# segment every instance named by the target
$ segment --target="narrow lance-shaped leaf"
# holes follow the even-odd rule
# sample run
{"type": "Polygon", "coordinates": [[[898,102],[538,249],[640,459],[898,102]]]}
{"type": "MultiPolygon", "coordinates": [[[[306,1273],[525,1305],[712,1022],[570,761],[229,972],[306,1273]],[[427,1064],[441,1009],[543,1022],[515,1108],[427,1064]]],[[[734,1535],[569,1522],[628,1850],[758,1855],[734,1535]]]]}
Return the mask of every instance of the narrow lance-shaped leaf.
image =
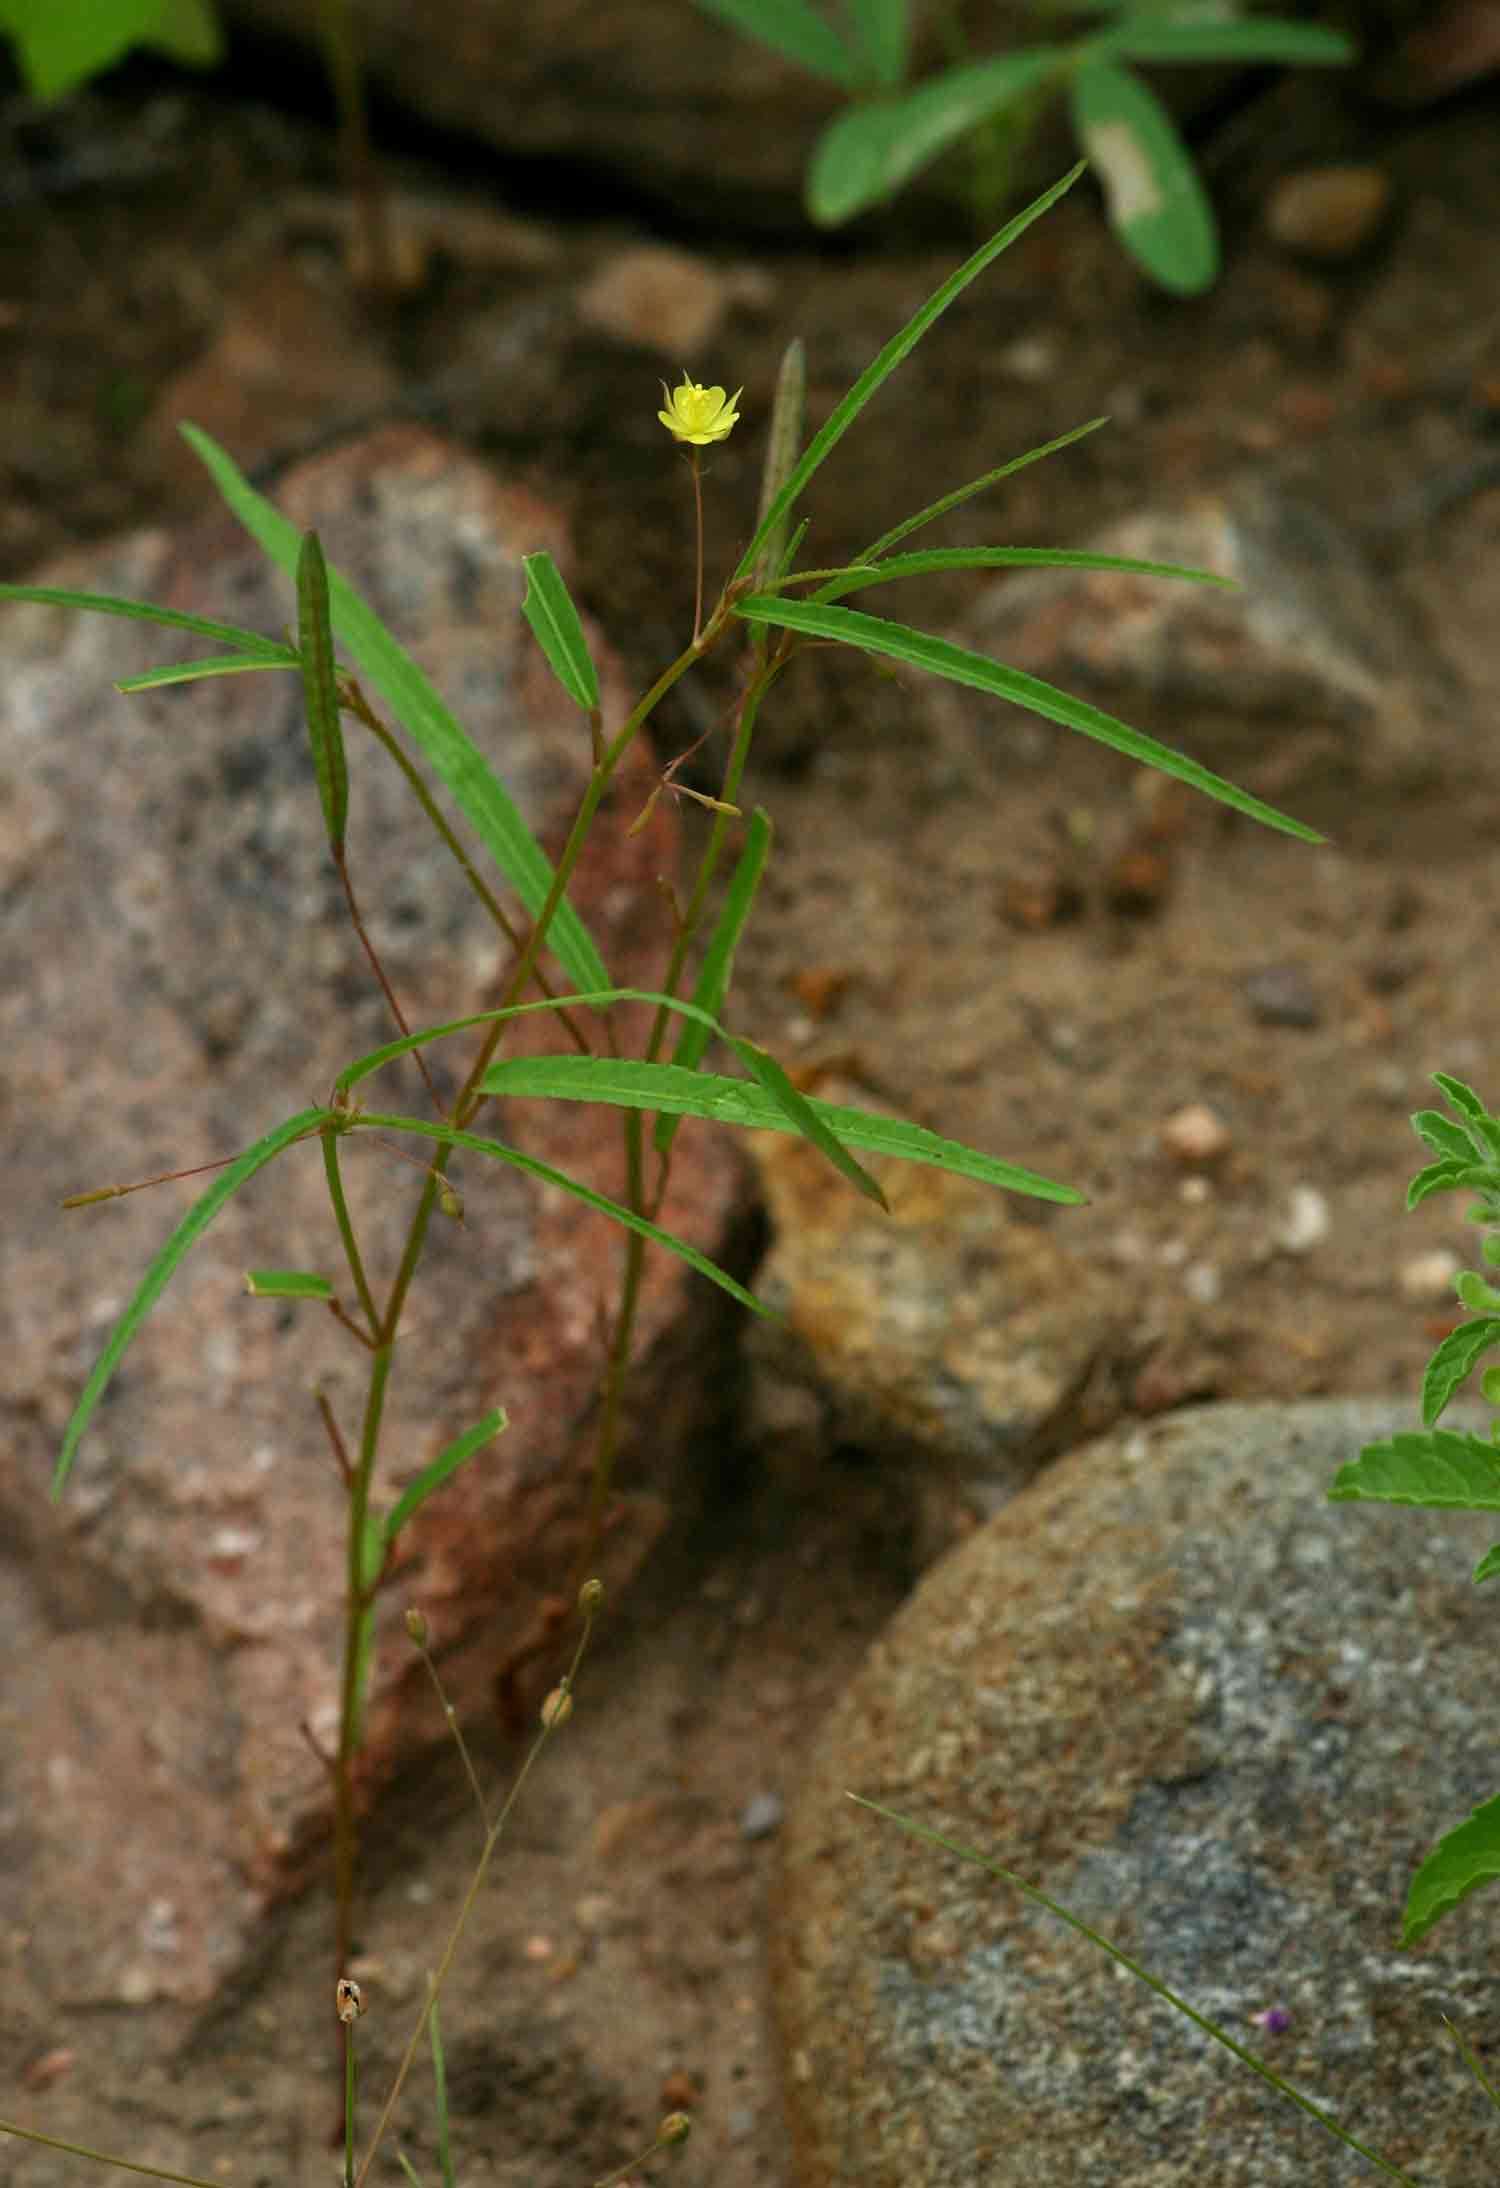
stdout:
{"type": "Polygon", "coordinates": [[[580,618],[564,580],[550,554],[539,552],[522,557],[527,582],[521,610],[559,681],[577,705],[587,713],[600,705],[599,683],[580,618]]]}
{"type": "MultiPolygon", "coordinates": [[[[492,1067],[483,1081],[486,1093],[516,1097],[595,1101],[623,1107],[693,1116],[746,1129],[793,1132],[801,1129],[767,1087],[751,1081],[635,1060],[600,1057],[512,1057],[492,1067]]],[[[1061,1204],[1081,1205],[1087,1197],[1076,1189],[944,1138],[905,1120],[804,1096],[822,1123],[847,1147],[922,1164],[1061,1204]]]]}
{"type": "MultiPolygon", "coordinates": [[[[806,365],[804,344],[796,338],[786,348],[780,364],[769,429],[758,516],[758,521],[764,520],[790,478],[801,448],[805,426],[806,365]]],[[[788,515],[784,513],[774,529],[766,536],[754,577],[758,586],[781,574],[788,535],[788,515]]]]}
{"type": "Polygon", "coordinates": [[[1477,1890],[1500,1876],[1500,1795],[1478,1807],[1466,1821],[1441,1839],[1422,1862],[1410,1886],[1401,1938],[1404,1948],[1417,1944],[1441,1918],[1477,1890]]]}
{"type": "Polygon", "coordinates": [[[624,1227],[667,1249],[755,1313],[765,1315],[770,1311],[739,1282],[691,1244],[563,1172],[498,1140],[418,1118],[367,1112],[358,1117],[350,1130],[366,1128],[408,1133],[499,1160],[565,1192],[624,1227]]]}
{"type": "Polygon", "coordinates": [[[317,1273],[294,1270],[257,1270],[245,1272],[245,1289],[250,1296],[259,1298],[331,1300],[335,1293],[330,1279],[317,1273]]]}
{"type": "Polygon", "coordinates": [[[1164,105],[1139,76],[1106,60],[1076,70],[1069,83],[1074,129],[1105,186],[1109,221],[1123,245],[1154,280],[1176,294],[1200,294],[1211,285],[1219,269],[1217,232],[1212,209],[1190,155],[1164,105]]]}
{"type": "Polygon", "coordinates": [[[286,648],[278,655],[260,652],[219,655],[181,663],[168,663],[136,675],[115,680],[115,689],[126,695],[202,680],[213,677],[268,670],[299,670],[300,658],[294,650],[286,648]]]}
{"type": "Polygon", "coordinates": [[[900,84],[906,72],[910,28],[909,0],[851,0],[849,20],[860,58],[874,81],[887,89],[900,84]]]}
{"type": "Polygon", "coordinates": [[[954,510],[982,492],[1098,430],[1109,421],[1102,414],[1012,459],[935,501],[889,530],[870,545],[858,559],[862,562],[874,562],[899,541],[954,510]]]}
{"type": "Polygon", "coordinates": [[[990,568],[1065,568],[1139,575],[1204,584],[1234,590],[1235,581],[1215,573],[1184,566],[1078,550],[1040,548],[976,547],[923,550],[890,556],[870,567],[854,568],[824,584],[812,598],[820,604],[872,586],[911,577],[990,568]]]}
{"type": "MultiPolygon", "coordinates": [[[[328,572],[332,629],[370,683],[382,692],[534,916],[540,911],[553,882],[553,868],[512,800],[476,746],[444,704],[420,668],[338,571],[328,572]]],[[[275,563],[294,576],[300,547],[298,531],[262,496],[255,491],[223,450],[198,428],[185,424],[181,431],[210,472],[230,509],[275,563]]],[[[575,910],[565,899],[558,907],[548,942],[579,988],[606,988],[609,978],[600,953],[575,910]]]]}
{"type": "Polygon", "coordinates": [[[812,1103],[798,1090],[776,1059],[753,1043],[736,1039],[732,1044],[736,1054],[771,1098],[776,1102],[801,1136],[816,1148],[864,1196],[888,1212],[888,1202],[877,1181],[848,1152],[835,1132],[828,1126],[812,1103]]]}
{"type": "Polygon", "coordinates": [[[114,1327],[67,1424],[52,1483],[53,1496],[61,1492],[81,1438],[122,1357],[181,1262],[234,1193],[287,1147],[312,1133],[329,1118],[330,1112],[313,1107],[300,1113],[273,1129],[224,1169],[194,1203],[148,1267],[134,1295],[114,1327]]]}
{"type": "Polygon", "coordinates": [[[756,565],[764,543],[784,517],[789,515],[812,477],[879,388],[891,376],[932,325],[972,281],[1070,188],[1084,170],[1081,162],[999,231],[938,288],[858,379],[816,435],[783,488],[761,520],[733,575],[743,579],[756,565]]]}
{"type": "Polygon", "coordinates": [[[1327,1493],[1329,1501],[1372,1501],[1419,1508],[1500,1512],[1500,1450],[1474,1436],[1436,1428],[1424,1433],[1412,1431],[1363,1447],[1357,1458],[1339,1469],[1327,1493]]]}
{"type": "Polygon", "coordinates": [[[332,855],[342,860],[347,819],[348,795],[347,769],[342,736],[326,565],[316,531],[310,530],[302,537],[297,566],[300,653],[305,707],[317,786],[332,855]]]}
{"type": "Polygon", "coordinates": [[[265,653],[281,664],[294,657],[283,641],[237,626],[148,603],[69,588],[0,583],[0,600],[52,606],[82,612],[98,613],[184,630],[252,654],[265,653]]]}
{"type": "MultiPolygon", "coordinates": [[[[680,1068],[696,1069],[713,1037],[714,1027],[709,1021],[716,1020],[731,985],[735,949],[750,915],[772,841],[772,823],[763,809],[756,808],[750,819],[745,842],[728,887],[695,983],[692,1000],[703,1018],[683,1018],[672,1060],[680,1068]]],[[[653,1137],[657,1155],[664,1158],[669,1152],[681,1119],[667,1113],[658,1117],[653,1137]]]]}
{"type": "Polygon", "coordinates": [[[1324,840],[1318,832],[1282,813],[1186,757],[1090,705],[1026,673],[910,627],[837,606],[752,595],[736,603],[735,612],[749,620],[767,621],[809,636],[836,640],[928,671],[965,686],[990,693],[1079,732],[1191,786],[1267,826],[1314,844],[1324,840]]]}
{"type": "Polygon", "coordinates": [[[1350,38],[1326,26],[1264,16],[1173,20],[1137,7],[1120,24],[1089,39],[1089,53],[1168,63],[1229,62],[1329,66],[1349,63],[1358,58],[1358,48],[1350,38]]]}
{"type": "Polygon", "coordinates": [[[382,1533],[387,1544],[393,1544],[410,1518],[464,1463],[506,1430],[509,1421],[503,1409],[495,1408],[445,1446],[441,1453],[416,1475],[382,1523],[382,1533]]]}

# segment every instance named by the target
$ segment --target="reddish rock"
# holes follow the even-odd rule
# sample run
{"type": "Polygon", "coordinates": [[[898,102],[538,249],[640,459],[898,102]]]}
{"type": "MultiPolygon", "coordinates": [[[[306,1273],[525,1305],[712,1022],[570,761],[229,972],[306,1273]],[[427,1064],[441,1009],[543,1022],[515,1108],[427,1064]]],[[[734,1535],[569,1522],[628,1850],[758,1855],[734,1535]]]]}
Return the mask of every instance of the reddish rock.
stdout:
{"type": "MultiPolygon", "coordinates": [[[[352,1443],[363,1389],[360,1356],[321,1311],[245,1297],[246,1267],[341,1268],[316,1151],[298,1148],[221,1211],[127,1354],[57,1506],[44,1493],[64,1422],[109,1329],[201,1180],[61,1217],[65,1193],[231,1155],[325,1092],[342,1063],[390,1037],[389,1017],[356,948],[322,841],[297,681],[278,671],[124,699],[110,681],[182,653],[171,631],[7,605],[3,746],[12,788],[0,850],[8,909],[0,956],[11,1187],[0,1255],[12,1430],[0,1454],[0,1638],[25,1559],[25,1621],[10,1643],[3,1793],[23,1819],[0,1913],[28,1930],[38,1977],[69,2002],[207,1996],[232,1966],[265,1899],[306,1873],[327,1828],[327,1785],[301,1727],[327,1741],[334,1721],[344,1549],[342,1491],[310,1394],[318,1382],[352,1443]]],[[[591,1451],[590,1429],[623,1233],[575,1201],[472,1156],[455,1165],[466,1221],[436,1225],[399,1347],[383,1442],[385,1496],[491,1405],[505,1405],[511,1425],[406,1531],[398,1580],[382,1600],[369,1718],[366,1793],[442,1734],[400,1625],[406,1603],[421,1605],[459,1710],[489,1709],[497,1667],[528,1633],[544,1594],[571,1585],[591,1451]]],[[[299,467],[277,496],[413,648],[554,853],[587,777],[587,727],[550,676],[519,614],[522,551],[567,548],[549,511],[426,434],[395,428],[299,467]]],[[[350,866],[369,924],[412,1024],[434,1023],[495,1000],[509,956],[374,742],[351,726],[350,866]]],[[[683,1441],[720,1385],[720,1339],[736,1309],[673,1258],[652,1253],[644,1289],[627,1476],[641,1494],[620,1506],[602,1564],[606,1580],[624,1579],[653,1539],[683,1441]]],[[[294,617],[293,593],[230,521],[216,517],[179,536],[147,532],[47,571],[46,580],[136,596],[275,633],[294,617]]],[[[646,752],[629,760],[571,896],[622,982],[650,986],[665,953],[656,876],[674,863],[676,825],[664,802],[639,836],[624,835],[651,784],[646,752]]],[[[741,1173],[725,1141],[687,1129],[664,1219],[714,1256],[734,1255],[741,1173]]],[[[343,1171],[377,1289],[390,1281],[418,1187],[417,1172],[369,1137],[346,1142],[343,1171]]],[[[549,1162],[618,1193],[622,1174],[616,1114],[534,1104],[489,1123],[549,1162]]],[[[369,1106],[420,1114],[425,1094],[407,1065],[366,1086],[369,1106]]],[[[471,1050],[462,1038],[433,1053],[450,1088],[471,1050]]],[[[618,721],[628,698],[604,654],[605,713],[618,721]]]]}

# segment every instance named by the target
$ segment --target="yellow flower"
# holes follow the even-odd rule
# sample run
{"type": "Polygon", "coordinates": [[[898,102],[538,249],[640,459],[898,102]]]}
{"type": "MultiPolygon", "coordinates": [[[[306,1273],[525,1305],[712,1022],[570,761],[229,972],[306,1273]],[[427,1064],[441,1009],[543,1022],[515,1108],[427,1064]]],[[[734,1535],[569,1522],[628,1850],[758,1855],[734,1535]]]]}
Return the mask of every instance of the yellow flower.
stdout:
{"type": "Polygon", "coordinates": [[[706,388],[693,383],[685,371],[682,383],[670,393],[663,382],[663,395],[668,407],[658,412],[659,420],[678,441],[704,446],[724,440],[738,421],[737,404],[742,388],[727,400],[722,386],[706,388]]]}

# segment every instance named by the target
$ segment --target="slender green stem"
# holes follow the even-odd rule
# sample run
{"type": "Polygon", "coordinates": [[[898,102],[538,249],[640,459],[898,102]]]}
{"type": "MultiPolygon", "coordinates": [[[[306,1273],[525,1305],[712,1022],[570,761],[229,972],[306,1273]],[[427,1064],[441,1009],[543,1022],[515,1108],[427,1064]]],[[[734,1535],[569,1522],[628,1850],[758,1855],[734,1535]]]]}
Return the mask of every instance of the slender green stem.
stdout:
{"type": "Polygon", "coordinates": [[[0,2133],[76,2156],[95,2164],[119,2169],[160,2181],[182,2184],[182,2188],[222,2188],[222,2183],[216,2184],[186,2173],[131,2160],[0,2118],[0,2133]]]}
{"type": "Polygon", "coordinates": [[[378,1342],[381,1321],[358,1245],[343,1188],[337,1148],[339,1133],[337,1125],[329,1125],[320,1134],[330,1201],[351,1276],[360,1305],[368,1321],[370,1336],[378,1342]]]}
{"type": "Polygon", "coordinates": [[[693,632],[693,642],[696,647],[701,637],[704,555],[704,529],[700,453],[694,445],[690,450],[696,517],[695,594],[693,632]]]}
{"type": "Polygon", "coordinates": [[[355,2157],[355,2115],[357,2078],[356,2021],[352,2019],[344,2024],[345,2088],[344,2188],[353,2188],[355,2157]]]}
{"type": "Polygon", "coordinates": [[[338,1745],[335,1762],[335,1817],[336,1959],[341,1972],[346,1966],[352,1946],[353,1887],[356,1851],[353,1767],[358,1741],[361,1697],[359,1693],[365,1621],[370,1617],[370,1591],[364,1568],[366,1527],[386,1391],[393,1359],[394,1339],[388,1323],[373,1357],[358,1454],[348,1489],[345,1626],[338,1745]]]}
{"type": "MultiPolygon", "coordinates": [[[[402,1038],[409,1037],[410,1028],[395,992],[362,917],[343,850],[335,847],[333,856],[344,894],[347,908],[355,933],[402,1038]]],[[[426,1060],[419,1049],[412,1052],[433,1105],[440,1117],[445,1113],[426,1060]]]]}

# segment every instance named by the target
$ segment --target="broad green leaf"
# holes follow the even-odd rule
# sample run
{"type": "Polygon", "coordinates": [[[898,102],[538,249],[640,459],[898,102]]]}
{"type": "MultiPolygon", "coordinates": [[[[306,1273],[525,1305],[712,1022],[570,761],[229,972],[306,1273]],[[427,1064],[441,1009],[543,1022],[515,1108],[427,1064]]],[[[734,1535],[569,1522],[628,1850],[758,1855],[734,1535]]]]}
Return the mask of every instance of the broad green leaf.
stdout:
{"type": "Polygon", "coordinates": [[[312,1107],[283,1122],[222,1170],[189,1210],[148,1267],[129,1304],[116,1323],[70,1417],[53,1475],[52,1490],[54,1497],[62,1490],[80,1440],[122,1357],[184,1257],[239,1188],[291,1144],[315,1131],[331,1113],[312,1107]]]}
{"type": "MultiPolygon", "coordinates": [[[[697,0],[702,10],[809,71],[846,89],[852,89],[856,80],[855,60],[826,17],[805,0],[697,0]]],[[[733,55],[725,54],[725,67],[733,65],[733,55]]]]}
{"type": "Polygon", "coordinates": [[[368,1113],[359,1116],[351,1129],[370,1128],[411,1134],[473,1152],[504,1162],[543,1183],[557,1187],[618,1224],[667,1249],[758,1315],[770,1312],[743,1285],[689,1243],[565,1173],[501,1141],[413,1117],[368,1113]]]}
{"type": "Polygon", "coordinates": [[[1127,1953],[1055,1899],[999,1863],[858,1793],[847,1791],[845,1797],[899,1828],[912,1839],[928,1843],[980,1868],[1013,1889],[1101,1951],[1118,1966],[1325,2129],[1327,2133],[1408,2188],[1421,2188],[1421,2184],[1362,2142],[1291,2084],[1127,1953]]]}
{"type": "MultiPolygon", "coordinates": [[[[747,1129],[796,1130],[785,1110],[763,1086],[736,1078],[686,1070],[679,1066],[601,1057],[512,1057],[492,1067],[484,1082],[485,1091],[515,1097],[584,1100],[643,1110],[694,1116],[747,1129]]],[[[995,1186],[1066,1205],[1083,1205],[1087,1197],[1077,1190],[956,1143],[906,1121],[808,1097],[811,1108],[846,1147],[927,1165],[995,1186]]]]}
{"type": "Polygon", "coordinates": [[[910,30],[908,0],[850,0],[849,11],[850,30],[860,56],[872,78],[883,87],[892,89],[902,81],[906,71],[910,30]]]}
{"type": "Polygon", "coordinates": [[[1455,1279],[1455,1291],[1460,1302],[1474,1312],[1493,1315],[1500,1312],[1500,1293],[1476,1271],[1466,1270],[1458,1273],[1455,1279]]]}
{"type": "Polygon", "coordinates": [[[735,1052],[765,1092],[779,1105],[793,1128],[828,1160],[861,1194],[889,1213],[887,1198],[876,1180],[851,1156],[808,1098],[799,1091],[773,1056],[750,1041],[737,1040],[732,1043],[735,1052]]]}
{"type": "MultiPolygon", "coordinates": [[[[805,427],[806,362],[804,344],[796,338],[787,347],[780,363],[767,441],[757,522],[765,517],[791,475],[801,449],[805,427]]],[[[756,569],[756,583],[768,582],[782,573],[789,525],[784,515],[773,534],[767,536],[756,569]]]]}
{"type": "Polygon", "coordinates": [[[1210,287],[1218,272],[1219,256],[1214,215],[1189,153],[1164,105],[1139,77],[1105,60],[1079,68],[1070,81],[1070,98],[1075,132],[1105,187],[1109,221],[1127,250],[1156,282],[1176,294],[1197,295],[1210,287]]]}
{"type": "Polygon", "coordinates": [[[1088,52],[1165,63],[1239,62],[1251,64],[1338,65],[1352,62],[1359,56],[1355,42],[1337,31],[1319,25],[1269,17],[1246,17],[1177,21],[1138,10],[1111,29],[1089,39],[1088,52]]]}
{"type": "Polygon", "coordinates": [[[1363,1447],[1357,1459],[1341,1467],[1327,1493],[1329,1501],[1370,1501],[1432,1509],[1500,1511],[1500,1450],[1475,1436],[1435,1428],[1424,1433],[1409,1432],[1363,1447]]]}
{"type": "Polygon", "coordinates": [[[1075,550],[1001,547],[924,550],[888,557],[874,566],[843,574],[820,588],[814,598],[823,603],[873,585],[921,575],[987,568],[1068,568],[1093,571],[1109,571],[1187,581],[1235,590],[1235,580],[1194,568],[1075,550]]]}
{"type": "Polygon", "coordinates": [[[506,1430],[509,1422],[503,1409],[496,1408],[449,1443],[437,1457],[424,1467],[406,1488],[382,1524],[383,1539],[388,1544],[394,1544],[402,1529],[420,1506],[470,1458],[506,1430]]]}
{"type": "Polygon", "coordinates": [[[1106,416],[1100,416],[1026,452],[934,502],[880,536],[858,559],[862,564],[875,561],[899,541],[940,518],[992,486],[1094,432],[1108,422],[1106,416]]]}
{"type": "Polygon", "coordinates": [[[348,796],[347,769],[342,735],[326,565],[316,531],[310,529],[301,539],[296,574],[298,600],[300,657],[306,714],[318,792],[330,846],[335,859],[342,858],[347,820],[348,796]]]}
{"type": "MultiPolygon", "coordinates": [[[[335,568],[328,573],[333,630],[370,683],[380,690],[444,782],[533,917],[539,913],[552,885],[553,868],[509,795],[419,667],[335,568]]],[[[252,488],[229,457],[201,429],[185,424],[181,431],[210,472],[228,506],[274,562],[289,575],[294,575],[300,546],[298,531],[252,488]]],[[[574,909],[564,900],[553,920],[547,942],[580,988],[607,987],[609,976],[594,942],[574,909]]]]}
{"type": "Polygon", "coordinates": [[[925,670],[959,684],[987,692],[1077,731],[1187,784],[1276,830],[1315,844],[1325,839],[1316,831],[1252,797],[1200,765],[1088,704],[1030,675],[913,628],[833,605],[753,595],[736,602],[735,612],[750,621],[766,621],[812,637],[829,638],[925,670]]]}
{"type": "Polygon", "coordinates": [[[185,630],[251,654],[267,654],[270,665],[284,665],[292,650],[282,641],[251,630],[155,605],[75,589],[0,583],[0,601],[10,600],[104,614],[185,630]]]}
{"type": "Polygon", "coordinates": [[[1432,1427],[1485,1352],[1500,1344],[1500,1319],[1487,1317],[1459,1326],[1443,1338],[1430,1359],[1424,1374],[1422,1398],[1422,1418],[1425,1426],[1432,1427]]]}
{"type": "Polygon", "coordinates": [[[1466,1132],[1436,1110],[1426,1109],[1413,1114],[1410,1120],[1413,1129],[1433,1153],[1442,1159],[1453,1159],[1468,1167],[1483,1150],[1476,1150],[1466,1132]]]}
{"type": "MultiPolygon", "coordinates": [[[[703,1016],[683,1019],[671,1061],[680,1068],[695,1069],[713,1037],[713,1027],[731,985],[734,956],[738,941],[751,912],[772,839],[772,824],[763,809],[757,807],[751,817],[744,845],[727,890],[695,984],[692,1002],[703,1016]]],[[[665,1114],[658,1116],[654,1132],[655,1150],[663,1158],[669,1153],[680,1119],[665,1114]]]]}
{"type": "Polygon", "coordinates": [[[177,664],[166,664],[134,676],[115,680],[115,689],[127,695],[217,676],[264,670],[298,670],[301,658],[289,647],[280,656],[262,652],[219,655],[177,664]]]}
{"type": "Polygon", "coordinates": [[[119,62],[136,45],[152,46],[187,66],[213,66],[222,56],[222,40],[215,11],[209,0],[0,0],[0,33],[15,40],[26,87],[37,100],[56,100],[119,62]]]}
{"type": "Polygon", "coordinates": [[[296,1270],[257,1270],[245,1272],[245,1289],[250,1296],[259,1298],[331,1300],[335,1295],[331,1281],[320,1274],[296,1270]]]}
{"type": "Polygon", "coordinates": [[[1418,1943],[1442,1917],[1474,1892],[1500,1874],[1500,1796],[1495,1796],[1474,1811],[1467,1820],[1437,1842],[1421,1864],[1410,1886],[1400,1941],[1405,1948],[1418,1943]]]}
{"type": "Polygon", "coordinates": [[[1471,1174],[1471,1165],[1469,1161],[1445,1157],[1419,1171],[1408,1184],[1405,1206],[1409,1212],[1436,1193],[1460,1188],[1465,1178],[1471,1174]]]}
{"type": "Polygon", "coordinates": [[[556,676],[575,703],[587,713],[600,705],[599,682],[576,606],[550,554],[539,552],[521,557],[527,580],[522,606],[523,613],[556,676]]]}
{"type": "Polygon", "coordinates": [[[769,510],[765,512],[734,573],[735,580],[745,577],[756,565],[765,542],[790,513],[812,477],[878,389],[891,376],[932,325],[971,282],[1069,189],[1084,170],[1081,162],[1008,223],[950,276],[885,347],[842,399],[816,435],[769,510]]]}
{"type": "Polygon", "coordinates": [[[1494,1545],[1485,1554],[1476,1565],[1472,1578],[1475,1584],[1482,1584],[1500,1572],[1500,1545],[1494,1545]]]}
{"type": "Polygon", "coordinates": [[[1452,1107],[1475,1125],[1493,1121],[1480,1098],[1466,1083],[1444,1073],[1435,1073],[1432,1078],[1452,1107]]]}
{"type": "Polygon", "coordinates": [[[1037,47],[950,69],[901,96],[888,96],[850,107],[827,127],[815,148],[807,175],[806,197],[809,216],[820,225],[836,226],[892,195],[972,128],[1032,93],[1051,76],[1060,78],[1068,60],[1063,48],[1037,47]]]}

